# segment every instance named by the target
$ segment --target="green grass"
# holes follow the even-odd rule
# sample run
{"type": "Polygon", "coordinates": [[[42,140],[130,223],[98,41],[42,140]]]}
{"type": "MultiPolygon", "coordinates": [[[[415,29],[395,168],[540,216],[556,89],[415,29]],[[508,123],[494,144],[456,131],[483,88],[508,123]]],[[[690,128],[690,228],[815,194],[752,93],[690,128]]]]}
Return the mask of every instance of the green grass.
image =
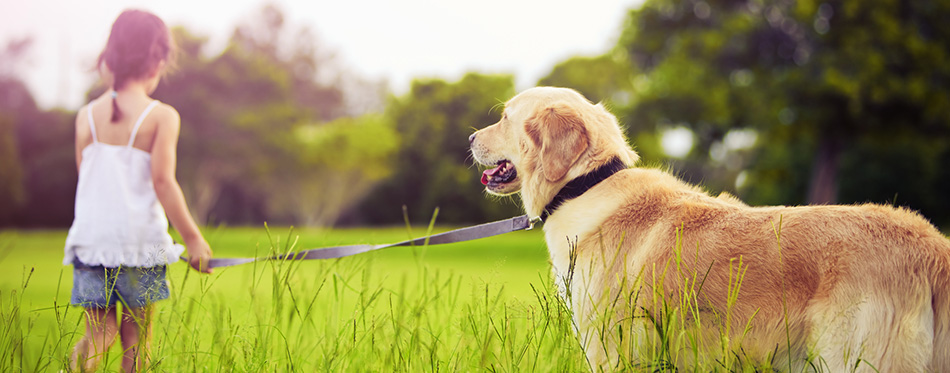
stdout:
{"type": "MultiPolygon", "coordinates": [[[[436,371],[584,371],[587,366],[571,328],[569,312],[552,295],[546,253],[540,231],[520,232],[471,242],[423,248],[399,247],[337,260],[293,262],[266,262],[219,269],[207,277],[187,269],[183,261],[170,266],[168,275],[172,285],[172,298],[158,303],[154,317],[153,364],[154,371],[436,371]]],[[[61,265],[65,231],[0,231],[0,354],[0,371],[58,371],[65,368],[73,345],[84,332],[81,309],[68,306],[72,278],[71,267],[61,265]]],[[[205,233],[217,257],[242,256],[351,243],[390,243],[426,234],[423,230],[408,233],[406,228],[323,230],[269,229],[223,228],[205,233]]],[[[101,368],[112,372],[120,367],[121,351],[116,343],[101,368]]]]}
{"type": "MultiPolygon", "coordinates": [[[[169,266],[172,298],[158,303],[153,317],[152,371],[410,371],[580,372],[589,370],[568,310],[553,286],[541,230],[508,234],[470,242],[428,247],[396,247],[337,260],[262,262],[218,269],[211,275],[198,274],[181,262],[169,266]]],[[[621,370],[642,372],[673,371],[679,366],[691,371],[720,371],[827,370],[819,357],[809,356],[804,363],[745,357],[740,345],[751,323],[731,324],[731,308],[740,297],[746,269],[741,257],[729,263],[728,309],[704,313],[702,287],[708,272],[681,266],[681,257],[691,254],[678,237],[671,248],[675,258],[648,269],[652,273],[624,274],[621,293],[606,294],[598,319],[601,334],[616,338],[621,370]],[[663,289],[663,276],[680,276],[682,289],[663,289]],[[638,301],[646,290],[654,304],[641,308],[638,301]],[[671,300],[663,296],[669,293],[680,294],[671,300]]],[[[65,371],[72,348],[85,331],[81,309],[68,305],[72,282],[72,266],[61,266],[65,231],[0,231],[0,372],[65,371]]],[[[246,257],[342,244],[395,242],[425,235],[425,230],[409,231],[405,228],[328,230],[276,228],[218,228],[205,232],[218,257],[246,257]]],[[[122,354],[118,342],[109,352],[100,371],[119,371],[122,354]]]]}

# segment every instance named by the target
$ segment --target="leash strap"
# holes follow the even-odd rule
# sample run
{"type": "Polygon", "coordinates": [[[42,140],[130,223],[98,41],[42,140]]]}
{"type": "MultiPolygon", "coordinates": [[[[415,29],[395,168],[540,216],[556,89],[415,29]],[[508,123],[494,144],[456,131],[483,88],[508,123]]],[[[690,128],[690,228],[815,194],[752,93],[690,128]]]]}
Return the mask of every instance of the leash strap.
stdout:
{"type": "MultiPolygon", "coordinates": [[[[391,244],[375,245],[366,244],[337,246],[311,249],[287,254],[257,258],[212,258],[209,262],[210,268],[217,268],[268,260],[312,260],[340,258],[391,247],[425,245],[437,245],[461,242],[479,239],[517,231],[532,229],[539,218],[531,219],[526,215],[449,231],[433,235],[391,244]]],[[[186,257],[181,258],[187,261],[186,257]]]]}

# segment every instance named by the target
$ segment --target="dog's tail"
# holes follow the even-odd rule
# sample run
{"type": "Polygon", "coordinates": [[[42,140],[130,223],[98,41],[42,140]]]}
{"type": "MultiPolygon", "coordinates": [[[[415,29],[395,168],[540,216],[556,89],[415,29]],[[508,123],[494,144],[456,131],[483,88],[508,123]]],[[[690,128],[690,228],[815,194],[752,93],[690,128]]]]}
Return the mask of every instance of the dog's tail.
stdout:
{"type": "Polygon", "coordinates": [[[933,350],[931,372],[950,372],[950,240],[940,236],[943,240],[938,240],[934,268],[931,279],[932,303],[934,315],[934,333],[933,350]]]}

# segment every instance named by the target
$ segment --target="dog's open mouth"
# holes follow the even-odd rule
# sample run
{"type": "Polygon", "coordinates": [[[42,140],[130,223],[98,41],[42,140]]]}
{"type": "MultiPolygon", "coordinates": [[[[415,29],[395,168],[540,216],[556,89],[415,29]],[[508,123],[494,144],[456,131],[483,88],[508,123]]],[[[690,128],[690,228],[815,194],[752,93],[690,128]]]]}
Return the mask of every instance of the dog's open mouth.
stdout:
{"type": "Polygon", "coordinates": [[[487,186],[491,189],[493,189],[513,181],[517,175],[515,168],[511,162],[507,160],[503,160],[498,162],[496,167],[484,171],[481,178],[481,183],[487,186]]]}

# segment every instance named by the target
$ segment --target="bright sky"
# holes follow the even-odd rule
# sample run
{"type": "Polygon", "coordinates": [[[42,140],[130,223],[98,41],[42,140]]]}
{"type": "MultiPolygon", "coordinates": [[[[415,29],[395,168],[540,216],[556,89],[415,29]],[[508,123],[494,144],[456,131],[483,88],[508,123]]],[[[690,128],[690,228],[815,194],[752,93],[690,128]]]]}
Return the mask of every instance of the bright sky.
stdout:
{"type": "MultiPolygon", "coordinates": [[[[323,44],[336,51],[337,60],[364,77],[387,80],[396,93],[405,92],[414,77],[434,77],[455,80],[468,71],[515,74],[519,90],[530,87],[556,64],[571,56],[602,54],[615,44],[628,9],[639,5],[643,0],[492,0],[470,1],[448,0],[297,0],[274,1],[283,10],[290,27],[309,26],[323,44]]],[[[221,48],[239,22],[252,18],[265,4],[265,0],[237,0],[221,1],[175,0],[150,1],[140,0],[0,0],[0,46],[14,38],[33,36],[34,44],[23,78],[42,107],[62,106],[73,109],[81,105],[82,94],[97,77],[89,70],[105,43],[112,23],[121,11],[128,8],[144,9],[155,13],[171,26],[183,25],[193,33],[209,37],[213,47],[221,48]]]]}

